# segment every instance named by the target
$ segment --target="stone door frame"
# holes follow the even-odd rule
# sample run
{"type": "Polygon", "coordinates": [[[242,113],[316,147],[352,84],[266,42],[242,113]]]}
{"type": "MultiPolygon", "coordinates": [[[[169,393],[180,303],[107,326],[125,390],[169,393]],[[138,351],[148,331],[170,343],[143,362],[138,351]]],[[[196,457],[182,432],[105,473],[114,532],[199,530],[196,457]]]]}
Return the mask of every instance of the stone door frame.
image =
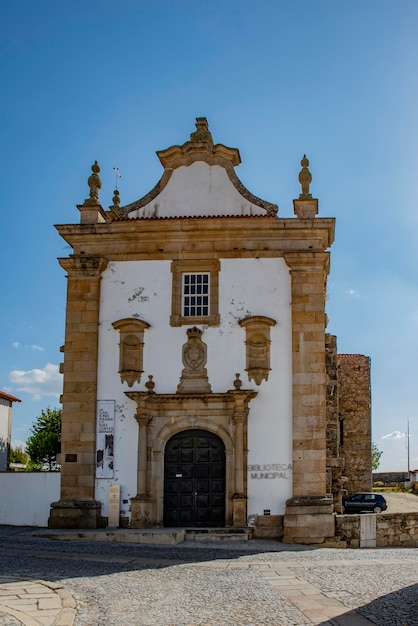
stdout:
{"type": "Polygon", "coordinates": [[[221,438],[210,431],[198,429],[188,429],[178,433],[169,439],[165,446],[164,457],[164,487],[163,514],[164,526],[185,527],[225,527],[226,481],[226,461],[225,446],[221,438]],[[202,454],[203,450],[210,454],[202,454]],[[186,450],[187,458],[183,455],[186,450]],[[170,523],[166,522],[170,517],[170,523]]]}
{"type": "Polygon", "coordinates": [[[127,396],[136,402],[137,410],[135,416],[138,426],[137,494],[131,501],[131,527],[135,528],[163,526],[164,474],[164,453],[166,444],[171,437],[184,430],[195,429],[207,431],[219,436],[225,446],[226,462],[225,466],[226,476],[225,526],[247,526],[247,426],[250,400],[258,394],[251,390],[237,390],[224,393],[192,394],[158,394],[146,392],[126,392],[127,396]]]}

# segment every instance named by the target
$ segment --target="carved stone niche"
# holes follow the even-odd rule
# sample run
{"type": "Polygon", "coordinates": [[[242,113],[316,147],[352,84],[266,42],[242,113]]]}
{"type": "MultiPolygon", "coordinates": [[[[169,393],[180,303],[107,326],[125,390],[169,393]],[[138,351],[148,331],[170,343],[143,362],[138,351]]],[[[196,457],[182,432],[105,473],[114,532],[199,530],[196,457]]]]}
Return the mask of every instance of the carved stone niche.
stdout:
{"type": "Polygon", "coordinates": [[[263,379],[267,381],[270,369],[270,327],[275,325],[276,321],[268,317],[262,316],[254,316],[242,319],[239,323],[241,327],[245,328],[246,334],[246,369],[249,381],[254,380],[259,387],[263,379]]]}
{"type": "Polygon", "coordinates": [[[135,381],[139,383],[143,372],[143,364],[144,330],[151,326],[146,322],[135,318],[126,318],[113,322],[113,327],[120,332],[119,355],[119,372],[122,383],[127,382],[129,387],[132,387],[135,381]]]}

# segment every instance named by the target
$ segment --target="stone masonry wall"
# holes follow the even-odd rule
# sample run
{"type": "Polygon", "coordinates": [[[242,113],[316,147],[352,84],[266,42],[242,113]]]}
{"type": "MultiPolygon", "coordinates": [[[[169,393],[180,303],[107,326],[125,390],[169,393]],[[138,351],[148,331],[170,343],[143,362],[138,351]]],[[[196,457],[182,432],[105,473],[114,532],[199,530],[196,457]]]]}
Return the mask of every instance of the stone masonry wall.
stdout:
{"type": "Polygon", "coordinates": [[[337,358],[338,362],[338,381],[341,455],[344,459],[346,480],[344,486],[349,494],[359,491],[371,491],[372,483],[371,458],[371,401],[370,378],[370,358],[362,355],[339,354],[337,358]]]}
{"type": "Polygon", "coordinates": [[[408,472],[385,472],[387,473],[381,472],[374,472],[372,476],[374,482],[380,481],[386,484],[403,483],[409,480],[409,476],[408,472]]]}
{"type": "MultiPolygon", "coordinates": [[[[376,515],[376,547],[402,546],[403,547],[418,547],[418,519],[416,513],[412,512],[410,513],[399,513],[393,514],[385,513],[376,515]]],[[[336,536],[341,540],[346,542],[347,547],[356,548],[360,547],[360,515],[336,515],[336,536]]]]}

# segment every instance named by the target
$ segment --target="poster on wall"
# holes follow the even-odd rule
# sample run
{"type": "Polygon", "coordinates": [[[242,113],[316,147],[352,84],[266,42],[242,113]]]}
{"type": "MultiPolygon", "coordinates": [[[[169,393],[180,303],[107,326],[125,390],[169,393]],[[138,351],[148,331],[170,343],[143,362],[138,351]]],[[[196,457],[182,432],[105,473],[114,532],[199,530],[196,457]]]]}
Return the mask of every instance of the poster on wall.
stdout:
{"type": "Polygon", "coordinates": [[[113,478],[114,474],[114,426],[115,404],[115,400],[99,400],[97,408],[97,425],[96,448],[96,478],[113,478]]]}

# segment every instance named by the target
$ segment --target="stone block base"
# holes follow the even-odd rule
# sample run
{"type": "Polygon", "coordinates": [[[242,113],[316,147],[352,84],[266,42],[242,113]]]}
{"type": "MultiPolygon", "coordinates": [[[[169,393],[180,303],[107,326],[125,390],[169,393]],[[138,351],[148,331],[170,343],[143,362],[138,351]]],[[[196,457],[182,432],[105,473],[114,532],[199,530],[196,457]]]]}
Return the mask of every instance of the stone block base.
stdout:
{"type": "Polygon", "coordinates": [[[131,528],[150,528],[157,527],[156,506],[156,500],[146,495],[138,495],[131,499],[131,528]]]}
{"type": "Polygon", "coordinates": [[[304,496],[292,498],[286,502],[286,510],[284,518],[284,530],[283,543],[314,544],[322,544],[328,539],[335,537],[335,521],[333,513],[332,497],[304,496]]]}
{"type": "Polygon", "coordinates": [[[284,534],[283,525],[283,515],[257,515],[253,528],[253,538],[265,538],[281,540],[284,534]]]}
{"type": "Polygon", "coordinates": [[[50,516],[48,520],[48,527],[56,529],[91,529],[104,528],[106,525],[106,521],[101,514],[101,503],[97,501],[71,500],[63,500],[51,503],[50,516]]]}
{"type": "Polygon", "coordinates": [[[247,498],[241,494],[235,494],[232,501],[233,505],[233,527],[247,527],[247,498]]]}

